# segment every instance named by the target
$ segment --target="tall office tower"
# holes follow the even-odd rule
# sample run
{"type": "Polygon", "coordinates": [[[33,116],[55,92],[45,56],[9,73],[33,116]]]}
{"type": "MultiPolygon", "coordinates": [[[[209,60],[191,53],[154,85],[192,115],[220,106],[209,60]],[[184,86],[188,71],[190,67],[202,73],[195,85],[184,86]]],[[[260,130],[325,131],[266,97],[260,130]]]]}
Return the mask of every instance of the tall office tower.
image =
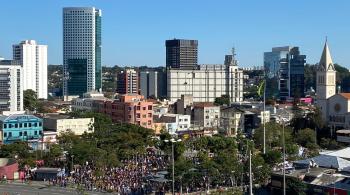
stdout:
{"type": "Polygon", "coordinates": [[[138,94],[139,92],[139,83],[138,72],[133,69],[127,69],[125,70],[120,72],[117,77],[117,93],[122,94],[138,94]]]}
{"type": "Polygon", "coordinates": [[[197,61],[198,55],[198,41],[196,40],[172,39],[174,40],[166,40],[166,64],[167,68],[171,68],[190,69],[197,69],[198,59],[197,61]]]}
{"type": "Polygon", "coordinates": [[[23,90],[31,89],[36,92],[39,99],[47,99],[48,90],[47,75],[47,45],[38,45],[35,40],[26,40],[14,45],[13,46],[13,60],[19,60],[21,65],[23,66],[23,76],[24,80],[23,85],[23,90]]]}
{"type": "Polygon", "coordinates": [[[147,98],[152,96],[156,98],[166,97],[166,72],[162,71],[143,71],[141,72],[140,73],[140,89],[141,95],[142,95],[147,98]]]}
{"type": "Polygon", "coordinates": [[[278,47],[272,48],[272,52],[264,52],[264,65],[266,80],[266,96],[269,97],[279,98],[283,100],[292,97],[300,97],[304,96],[304,68],[306,56],[304,55],[300,55],[299,47],[293,47],[288,46],[284,47],[278,47]]]}
{"type": "Polygon", "coordinates": [[[96,90],[97,91],[102,91],[102,78],[101,55],[101,10],[91,7],[69,7],[67,8],[63,8],[63,54],[64,76],[64,82],[63,91],[65,99],[70,99],[69,96],[80,96],[87,92],[96,90]]]}
{"type": "Polygon", "coordinates": [[[24,82],[23,77],[24,79],[23,69],[21,66],[20,61],[16,60],[0,60],[0,111],[23,111],[23,88],[24,82]]]}

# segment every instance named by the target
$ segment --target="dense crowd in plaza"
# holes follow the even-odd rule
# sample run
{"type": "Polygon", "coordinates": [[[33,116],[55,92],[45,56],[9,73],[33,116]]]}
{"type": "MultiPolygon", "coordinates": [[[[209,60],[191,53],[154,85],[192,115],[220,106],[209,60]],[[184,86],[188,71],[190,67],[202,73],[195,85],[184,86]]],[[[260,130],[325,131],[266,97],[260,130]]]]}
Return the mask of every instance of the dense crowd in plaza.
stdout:
{"type": "Polygon", "coordinates": [[[115,167],[110,167],[98,168],[87,162],[85,165],[78,165],[74,166],[72,174],[65,177],[61,177],[49,182],[55,185],[65,187],[68,185],[77,185],[86,190],[91,190],[111,192],[116,192],[120,194],[144,194],[153,190],[164,191],[165,186],[161,183],[157,182],[153,182],[149,179],[145,178],[151,178],[160,171],[164,171],[166,169],[167,159],[160,155],[156,155],[153,151],[148,153],[145,155],[138,155],[122,161],[121,166],[115,167]]]}

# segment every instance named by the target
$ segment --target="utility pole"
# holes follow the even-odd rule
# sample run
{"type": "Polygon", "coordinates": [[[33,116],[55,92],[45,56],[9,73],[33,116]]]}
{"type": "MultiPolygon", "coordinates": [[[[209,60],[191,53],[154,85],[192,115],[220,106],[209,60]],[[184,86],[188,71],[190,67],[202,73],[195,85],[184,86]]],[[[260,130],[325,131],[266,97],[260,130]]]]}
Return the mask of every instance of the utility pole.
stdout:
{"type": "Polygon", "coordinates": [[[264,86],[263,101],[263,154],[267,153],[266,152],[266,133],[265,120],[266,122],[265,118],[266,104],[266,86],[265,73],[265,69],[264,71],[264,86]]]}
{"type": "Polygon", "coordinates": [[[252,174],[251,159],[251,149],[249,152],[249,195],[253,195],[252,190],[252,174]]]}
{"type": "Polygon", "coordinates": [[[284,120],[282,120],[283,126],[282,130],[283,142],[283,195],[286,195],[286,184],[285,169],[285,125],[284,120]]]}

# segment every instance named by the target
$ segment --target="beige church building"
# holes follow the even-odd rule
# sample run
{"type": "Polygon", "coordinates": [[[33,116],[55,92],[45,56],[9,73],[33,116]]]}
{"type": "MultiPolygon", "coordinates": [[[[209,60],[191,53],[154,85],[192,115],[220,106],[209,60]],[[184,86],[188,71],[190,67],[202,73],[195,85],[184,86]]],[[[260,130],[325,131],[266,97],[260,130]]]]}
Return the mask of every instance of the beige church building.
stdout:
{"type": "Polygon", "coordinates": [[[316,82],[317,83],[316,90],[316,104],[322,112],[322,118],[326,121],[328,126],[339,129],[340,128],[350,128],[350,93],[336,93],[336,73],[328,45],[327,41],[326,41],[318,68],[316,82]]]}

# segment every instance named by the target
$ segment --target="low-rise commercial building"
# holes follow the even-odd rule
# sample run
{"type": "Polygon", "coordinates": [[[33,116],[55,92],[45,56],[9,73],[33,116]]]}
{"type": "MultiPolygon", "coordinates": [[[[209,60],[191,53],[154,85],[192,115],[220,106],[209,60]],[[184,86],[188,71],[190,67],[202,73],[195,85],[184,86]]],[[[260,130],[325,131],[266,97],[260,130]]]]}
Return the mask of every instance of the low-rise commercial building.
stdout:
{"type": "Polygon", "coordinates": [[[52,131],[57,132],[58,135],[68,131],[72,131],[73,133],[77,135],[81,135],[84,133],[90,133],[94,131],[94,125],[93,127],[94,122],[94,118],[75,118],[68,115],[52,114],[48,114],[43,117],[44,124],[44,129],[48,131],[52,131]]]}
{"type": "MultiPolygon", "coordinates": [[[[0,116],[0,130],[2,137],[0,137],[0,141],[4,144],[8,144],[12,143],[16,141],[26,141],[34,143],[41,139],[43,131],[43,123],[42,119],[32,115],[11,115],[9,116],[0,116]]],[[[35,147],[35,144],[32,146],[35,147]]]]}

